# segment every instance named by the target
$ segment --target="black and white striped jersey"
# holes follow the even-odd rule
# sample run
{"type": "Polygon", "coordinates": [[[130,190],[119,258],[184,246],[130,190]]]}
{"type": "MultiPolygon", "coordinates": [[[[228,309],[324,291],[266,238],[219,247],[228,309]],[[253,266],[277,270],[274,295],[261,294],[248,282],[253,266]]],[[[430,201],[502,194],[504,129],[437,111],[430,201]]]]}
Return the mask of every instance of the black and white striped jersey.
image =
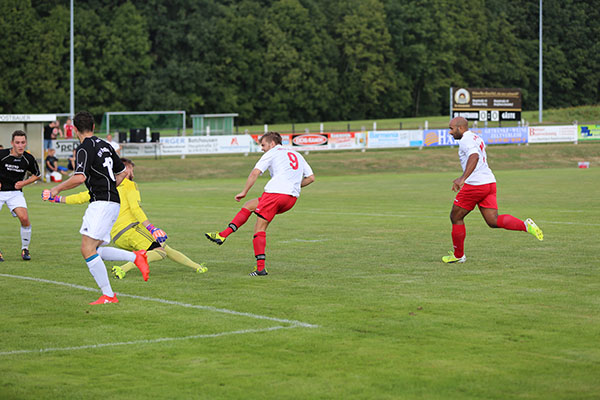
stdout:
{"type": "Polygon", "coordinates": [[[111,145],[95,136],[84,138],[84,141],[78,146],[76,154],[76,164],[74,174],[82,174],[86,177],[85,184],[88,189],[90,196],[90,202],[99,201],[107,201],[120,203],[120,199],[116,187],[116,181],[115,176],[125,170],[125,166],[115,152],[111,145]]]}
{"type": "Polygon", "coordinates": [[[15,157],[10,154],[11,149],[0,149],[0,175],[1,191],[9,191],[22,190],[20,189],[15,189],[15,183],[24,180],[27,170],[36,176],[41,176],[38,164],[34,156],[25,151],[21,157],[15,157]]]}

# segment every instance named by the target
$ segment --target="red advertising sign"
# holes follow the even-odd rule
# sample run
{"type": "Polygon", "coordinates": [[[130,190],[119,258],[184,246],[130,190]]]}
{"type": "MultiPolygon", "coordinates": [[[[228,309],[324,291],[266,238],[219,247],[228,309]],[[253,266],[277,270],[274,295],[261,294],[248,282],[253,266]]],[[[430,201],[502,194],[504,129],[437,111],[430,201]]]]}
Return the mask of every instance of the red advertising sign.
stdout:
{"type": "Polygon", "coordinates": [[[292,146],[300,146],[302,147],[307,146],[323,146],[327,145],[328,141],[328,134],[312,134],[307,134],[292,135],[292,146]]]}

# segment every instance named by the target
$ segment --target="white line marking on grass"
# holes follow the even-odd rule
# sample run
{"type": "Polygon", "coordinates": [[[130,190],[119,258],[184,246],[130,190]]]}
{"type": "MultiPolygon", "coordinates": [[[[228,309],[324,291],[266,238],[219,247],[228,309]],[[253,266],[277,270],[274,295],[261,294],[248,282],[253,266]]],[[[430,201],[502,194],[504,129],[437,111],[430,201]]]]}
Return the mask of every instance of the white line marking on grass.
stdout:
{"type": "MultiPolygon", "coordinates": [[[[220,308],[215,307],[189,304],[165,299],[119,293],[119,297],[127,297],[136,299],[189,308],[198,309],[232,315],[240,316],[289,324],[289,326],[280,326],[258,329],[251,329],[211,334],[196,335],[183,337],[159,338],[157,339],[110,343],[72,347],[56,348],[51,348],[35,350],[17,350],[5,352],[0,352],[0,355],[6,355],[58,351],[66,351],[114,346],[137,344],[155,343],[180,340],[185,340],[203,338],[209,338],[239,334],[263,332],[301,327],[306,328],[317,328],[320,326],[299,321],[272,317],[220,308]]],[[[94,288],[63,282],[30,277],[6,274],[0,274],[0,277],[11,278],[58,285],[93,292],[98,292],[99,290],[94,288]]]]}
{"type": "Polygon", "coordinates": [[[292,240],[280,241],[280,243],[285,243],[302,242],[313,243],[320,242],[324,242],[330,240],[328,239],[316,239],[312,240],[300,239],[290,239],[292,240]]]}
{"type": "Polygon", "coordinates": [[[105,343],[79,346],[56,348],[48,348],[36,350],[19,350],[0,352],[0,356],[9,355],[40,353],[60,351],[72,351],[90,349],[98,349],[106,347],[129,345],[148,344],[176,341],[188,340],[204,338],[213,338],[239,334],[254,333],[259,333],[278,330],[281,329],[291,329],[297,327],[297,325],[291,326],[277,326],[260,329],[250,329],[210,334],[194,335],[182,337],[171,337],[123,342],[105,343]]]}

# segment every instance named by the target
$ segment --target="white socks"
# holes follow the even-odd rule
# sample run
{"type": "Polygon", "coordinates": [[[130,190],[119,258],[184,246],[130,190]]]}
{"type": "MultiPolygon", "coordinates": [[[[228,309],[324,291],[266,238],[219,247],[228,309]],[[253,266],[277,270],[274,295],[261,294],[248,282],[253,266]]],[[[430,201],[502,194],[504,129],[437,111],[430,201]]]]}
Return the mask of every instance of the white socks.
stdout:
{"type": "Polygon", "coordinates": [[[31,225],[27,227],[25,227],[21,226],[21,233],[22,249],[28,249],[29,244],[30,244],[32,229],[31,225]]]}
{"type": "Polygon", "coordinates": [[[109,282],[108,274],[104,263],[101,257],[97,254],[85,259],[90,272],[94,278],[97,284],[101,289],[103,294],[110,297],[114,297],[114,293],[109,282]]]}
{"type": "Polygon", "coordinates": [[[112,247],[101,246],[97,250],[98,253],[103,260],[115,261],[119,261],[123,260],[126,261],[135,262],[136,256],[133,252],[128,251],[112,247]]]}

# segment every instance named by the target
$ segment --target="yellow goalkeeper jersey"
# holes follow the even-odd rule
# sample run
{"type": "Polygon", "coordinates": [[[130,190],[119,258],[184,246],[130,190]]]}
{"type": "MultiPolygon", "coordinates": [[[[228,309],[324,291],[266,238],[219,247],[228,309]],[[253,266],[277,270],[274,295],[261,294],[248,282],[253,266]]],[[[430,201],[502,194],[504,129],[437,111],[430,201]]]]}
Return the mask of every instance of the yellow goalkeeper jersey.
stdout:
{"type": "MultiPolygon", "coordinates": [[[[141,200],[141,196],[136,183],[128,179],[124,179],[117,188],[120,198],[120,211],[117,219],[111,230],[111,237],[113,238],[120,232],[127,227],[136,223],[140,223],[148,219],[140,205],[141,200]]],[[[67,196],[65,199],[66,204],[83,204],[90,201],[90,197],[89,192],[85,191],[77,194],[67,196]]]]}

